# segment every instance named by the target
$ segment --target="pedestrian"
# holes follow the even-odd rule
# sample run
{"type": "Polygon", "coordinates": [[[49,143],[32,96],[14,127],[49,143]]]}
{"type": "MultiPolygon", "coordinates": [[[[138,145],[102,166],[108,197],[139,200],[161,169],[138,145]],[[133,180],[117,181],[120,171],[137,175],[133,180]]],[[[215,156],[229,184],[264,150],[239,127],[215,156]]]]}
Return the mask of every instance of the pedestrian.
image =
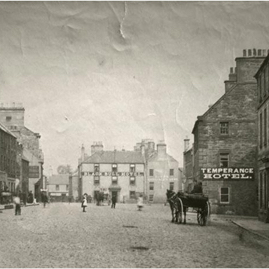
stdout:
{"type": "Polygon", "coordinates": [[[81,207],[83,208],[83,212],[86,212],[86,210],[85,210],[87,206],[87,199],[86,195],[84,195],[82,201],[81,207]]]}
{"type": "Polygon", "coordinates": [[[20,200],[19,196],[15,196],[13,200],[13,201],[15,205],[15,215],[21,215],[21,211],[20,200]]]}
{"type": "Polygon", "coordinates": [[[203,192],[202,186],[202,182],[198,182],[200,183],[196,183],[194,186],[193,191],[192,189],[191,194],[202,194],[203,192]]]}
{"type": "Polygon", "coordinates": [[[113,195],[112,198],[112,203],[111,208],[114,208],[114,210],[116,205],[117,199],[116,195],[113,195]]]}
{"type": "Polygon", "coordinates": [[[143,207],[143,196],[144,195],[140,194],[137,201],[137,206],[139,211],[141,211],[143,207]]]}

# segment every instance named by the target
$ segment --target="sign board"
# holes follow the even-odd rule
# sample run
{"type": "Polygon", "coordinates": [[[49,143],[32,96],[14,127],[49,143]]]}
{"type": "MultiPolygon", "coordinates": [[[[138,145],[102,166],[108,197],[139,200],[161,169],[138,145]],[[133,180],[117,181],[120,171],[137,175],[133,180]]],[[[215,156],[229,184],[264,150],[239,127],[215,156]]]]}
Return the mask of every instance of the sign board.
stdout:
{"type": "Polygon", "coordinates": [[[244,180],[253,180],[254,178],[254,168],[201,168],[201,179],[204,180],[239,180],[237,179],[244,180]]]}
{"type": "Polygon", "coordinates": [[[39,178],[39,166],[29,166],[29,178],[39,178]]]}
{"type": "Polygon", "coordinates": [[[82,172],[82,176],[90,176],[88,175],[93,176],[91,175],[96,176],[144,176],[144,172],[94,172],[96,173],[92,172],[82,172]]]}

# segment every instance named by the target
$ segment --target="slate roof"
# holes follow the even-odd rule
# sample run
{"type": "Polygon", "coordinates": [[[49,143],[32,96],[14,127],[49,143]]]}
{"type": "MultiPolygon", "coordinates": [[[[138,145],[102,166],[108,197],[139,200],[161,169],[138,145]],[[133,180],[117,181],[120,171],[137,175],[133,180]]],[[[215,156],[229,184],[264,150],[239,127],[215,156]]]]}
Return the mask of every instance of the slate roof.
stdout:
{"type": "Polygon", "coordinates": [[[92,155],[85,160],[84,163],[108,163],[106,164],[115,163],[141,163],[139,164],[144,163],[144,159],[141,153],[142,152],[130,151],[118,151],[114,150],[116,151],[103,151],[97,152],[92,155]]]}
{"type": "Polygon", "coordinates": [[[5,132],[11,135],[16,138],[17,138],[9,129],[2,124],[0,122],[0,129],[1,129],[5,132]]]}
{"type": "Polygon", "coordinates": [[[57,175],[53,175],[49,177],[48,178],[48,185],[68,185],[69,183],[69,174],[61,174],[57,175]]]}

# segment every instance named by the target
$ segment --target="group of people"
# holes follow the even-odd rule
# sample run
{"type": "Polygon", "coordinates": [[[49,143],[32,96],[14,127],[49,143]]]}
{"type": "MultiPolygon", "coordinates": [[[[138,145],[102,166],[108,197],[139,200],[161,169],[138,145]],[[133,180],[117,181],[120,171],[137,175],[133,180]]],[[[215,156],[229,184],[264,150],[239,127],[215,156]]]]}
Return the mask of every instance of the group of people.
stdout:
{"type": "MultiPolygon", "coordinates": [[[[83,210],[82,212],[86,212],[87,202],[87,194],[85,193],[82,198],[82,201],[81,206],[83,210]]],[[[137,204],[138,210],[141,211],[143,207],[143,196],[141,193],[139,197],[138,196],[137,204]]],[[[115,195],[113,195],[111,199],[111,208],[114,208],[115,210],[117,201],[117,196],[115,195]]],[[[110,205],[110,199],[108,199],[108,205],[110,205]]]]}

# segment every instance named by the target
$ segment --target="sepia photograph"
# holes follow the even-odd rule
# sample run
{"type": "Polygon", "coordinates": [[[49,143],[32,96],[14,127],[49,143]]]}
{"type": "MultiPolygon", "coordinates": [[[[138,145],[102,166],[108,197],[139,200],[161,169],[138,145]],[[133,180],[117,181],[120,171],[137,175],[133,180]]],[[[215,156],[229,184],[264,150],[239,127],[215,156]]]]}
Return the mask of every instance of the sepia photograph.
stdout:
{"type": "Polygon", "coordinates": [[[0,268],[267,268],[269,263],[269,1],[0,1],[0,268]]]}

